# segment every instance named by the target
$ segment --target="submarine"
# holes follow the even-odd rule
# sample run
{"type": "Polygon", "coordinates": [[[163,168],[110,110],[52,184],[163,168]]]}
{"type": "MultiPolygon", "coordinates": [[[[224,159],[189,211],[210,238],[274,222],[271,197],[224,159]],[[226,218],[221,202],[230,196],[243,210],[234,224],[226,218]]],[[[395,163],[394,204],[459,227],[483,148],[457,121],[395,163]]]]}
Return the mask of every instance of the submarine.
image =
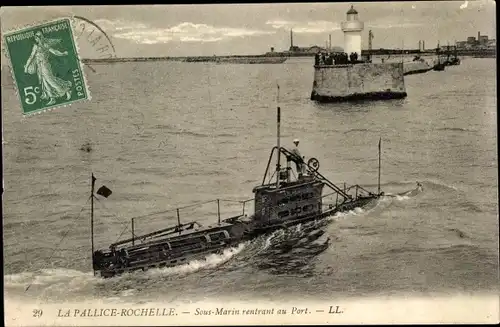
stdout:
{"type": "MultiPolygon", "coordinates": [[[[144,271],[155,268],[171,267],[188,263],[194,260],[203,260],[210,254],[219,254],[226,249],[274,231],[303,223],[322,219],[340,212],[350,211],[358,207],[363,208],[385,194],[380,191],[380,174],[381,138],[379,142],[379,155],[378,188],[377,192],[371,192],[358,185],[338,187],[319,172],[319,161],[312,157],[307,161],[280,145],[280,129],[281,109],[277,106],[277,144],[272,148],[261,184],[253,188],[254,197],[250,201],[254,202],[254,212],[249,215],[245,214],[245,205],[246,201],[242,201],[243,207],[242,213],[232,217],[220,218],[220,200],[214,200],[218,209],[217,220],[213,225],[203,226],[196,221],[181,223],[179,208],[175,209],[177,216],[177,224],[142,235],[134,235],[134,219],[131,220],[132,237],[118,242],[112,243],[105,249],[94,250],[94,192],[96,179],[92,173],[91,188],[91,223],[92,265],[94,276],[108,278],[134,271],[144,271]],[[335,204],[324,205],[323,198],[331,195],[336,196],[335,204]],[[329,190],[327,195],[324,190],[329,190]]],[[[103,185],[96,193],[107,197],[113,192],[103,185]]]]}

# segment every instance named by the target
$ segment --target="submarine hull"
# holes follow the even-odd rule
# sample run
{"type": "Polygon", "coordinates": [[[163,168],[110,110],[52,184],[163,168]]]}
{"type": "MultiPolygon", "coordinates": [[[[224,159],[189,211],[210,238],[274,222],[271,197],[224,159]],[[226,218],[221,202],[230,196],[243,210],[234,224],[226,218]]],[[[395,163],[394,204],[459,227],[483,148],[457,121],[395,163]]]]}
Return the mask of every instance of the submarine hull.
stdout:
{"type": "Polygon", "coordinates": [[[262,235],[268,234],[274,231],[303,223],[326,218],[340,212],[352,211],[357,207],[361,208],[380,197],[374,195],[356,199],[322,212],[292,219],[273,224],[256,224],[249,221],[243,221],[236,217],[224,220],[220,226],[190,234],[167,238],[160,243],[153,246],[145,244],[142,250],[139,245],[129,246],[108,254],[106,258],[96,252],[94,256],[95,273],[104,278],[109,278],[126,273],[140,270],[145,271],[149,269],[173,267],[186,264],[196,260],[203,261],[209,254],[220,254],[225,250],[262,235]],[[172,247],[173,242],[190,239],[194,240],[191,242],[185,241],[183,246],[176,248],[172,247]],[[213,235],[218,233],[223,234],[227,237],[213,240],[213,235]]]}

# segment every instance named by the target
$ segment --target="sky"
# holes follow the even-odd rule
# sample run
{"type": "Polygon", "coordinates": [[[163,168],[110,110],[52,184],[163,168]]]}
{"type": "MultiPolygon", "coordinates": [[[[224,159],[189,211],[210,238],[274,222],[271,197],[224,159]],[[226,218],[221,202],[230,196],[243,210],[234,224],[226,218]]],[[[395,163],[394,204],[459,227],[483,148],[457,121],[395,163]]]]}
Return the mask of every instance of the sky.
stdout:
{"type": "Polygon", "coordinates": [[[2,7],[0,13],[2,33],[25,26],[53,19],[75,15],[83,17],[95,23],[108,35],[115,50],[96,50],[108,41],[102,38],[97,46],[92,40],[99,32],[90,34],[92,26],[88,24],[75,34],[79,34],[80,55],[84,58],[97,58],[107,51],[118,57],[221,55],[232,54],[262,54],[274,47],[276,51],[288,50],[290,44],[290,29],[294,30],[294,45],[302,46],[325,45],[330,33],[333,46],[343,47],[343,33],[340,29],[341,22],[346,19],[346,13],[352,4],[359,14],[359,18],[366,25],[362,34],[364,50],[368,47],[368,32],[371,28],[374,35],[373,48],[418,48],[418,40],[424,40],[427,48],[435,48],[438,42],[442,45],[465,39],[469,36],[477,36],[478,32],[491,38],[496,38],[495,2],[491,0],[471,1],[435,1],[324,3],[247,4],[165,5],[105,6],[23,7],[2,7]]]}

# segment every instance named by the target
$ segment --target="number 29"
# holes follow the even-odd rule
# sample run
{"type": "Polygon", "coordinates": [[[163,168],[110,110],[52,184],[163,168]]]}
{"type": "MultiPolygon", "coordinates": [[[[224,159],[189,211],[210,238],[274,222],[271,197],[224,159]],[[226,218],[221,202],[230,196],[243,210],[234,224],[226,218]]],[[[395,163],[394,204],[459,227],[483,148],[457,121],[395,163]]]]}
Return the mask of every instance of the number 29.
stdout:
{"type": "Polygon", "coordinates": [[[38,318],[42,316],[43,312],[43,310],[39,309],[34,309],[33,312],[33,317],[38,317],[38,318]]]}

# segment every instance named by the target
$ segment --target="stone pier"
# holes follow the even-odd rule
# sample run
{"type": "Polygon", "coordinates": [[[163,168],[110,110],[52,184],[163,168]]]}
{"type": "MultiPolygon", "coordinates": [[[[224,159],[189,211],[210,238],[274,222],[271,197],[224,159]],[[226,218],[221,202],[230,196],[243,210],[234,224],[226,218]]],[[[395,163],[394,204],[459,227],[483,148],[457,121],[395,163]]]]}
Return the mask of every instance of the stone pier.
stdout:
{"type": "Polygon", "coordinates": [[[407,96],[404,80],[404,72],[402,63],[356,63],[358,64],[336,65],[315,65],[313,88],[311,95],[311,99],[319,102],[338,102],[367,99],[372,100],[381,100],[403,98],[407,96]]]}

